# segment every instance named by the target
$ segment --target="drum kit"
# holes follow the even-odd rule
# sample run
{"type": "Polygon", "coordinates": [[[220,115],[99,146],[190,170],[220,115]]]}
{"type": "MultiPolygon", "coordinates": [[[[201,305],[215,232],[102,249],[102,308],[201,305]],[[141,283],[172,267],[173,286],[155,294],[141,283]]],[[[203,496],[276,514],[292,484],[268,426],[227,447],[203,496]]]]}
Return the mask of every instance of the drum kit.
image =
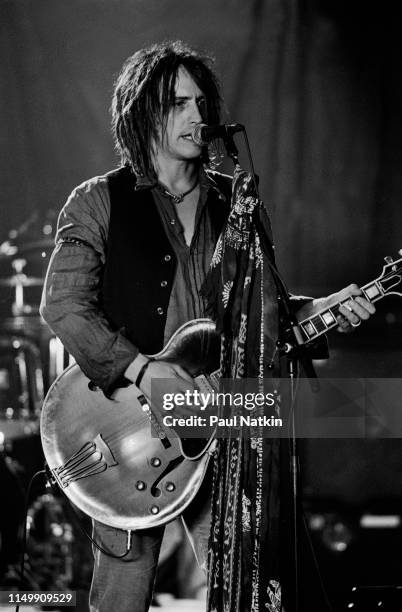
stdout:
{"type": "MultiPolygon", "coordinates": [[[[54,245],[54,235],[55,214],[51,211],[42,218],[36,212],[19,228],[10,232],[7,240],[0,244],[0,484],[2,495],[8,502],[0,507],[0,585],[7,579],[7,573],[12,566],[16,567],[24,508],[24,497],[28,483],[34,472],[42,468],[44,463],[39,436],[39,425],[41,408],[45,394],[53,381],[69,363],[70,359],[62,345],[40,317],[39,308],[47,268],[54,245]]],[[[39,506],[54,509],[60,505],[59,501],[48,495],[36,498],[29,509],[28,518],[36,516],[39,506]]]]}
{"type": "Polygon", "coordinates": [[[57,358],[54,351],[55,338],[39,315],[39,307],[47,266],[54,244],[52,237],[53,229],[48,216],[43,224],[36,214],[18,230],[11,230],[8,240],[0,244],[0,444],[5,448],[15,440],[38,433],[40,412],[44,394],[55,376],[57,368],[56,364],[57,358]],[[27,239],[33,235],[35,240],[27,239]]]}

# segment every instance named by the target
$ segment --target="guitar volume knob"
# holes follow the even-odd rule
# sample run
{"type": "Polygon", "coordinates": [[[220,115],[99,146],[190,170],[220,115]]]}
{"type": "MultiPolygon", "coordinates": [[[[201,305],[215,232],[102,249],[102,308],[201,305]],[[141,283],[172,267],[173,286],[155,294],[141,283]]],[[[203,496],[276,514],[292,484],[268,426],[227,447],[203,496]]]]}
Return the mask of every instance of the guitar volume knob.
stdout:
{"type": "Polygon", "coordinates": [[[161,459],[157,457],[153,457],[151,460],[151,465],[154,467],[159,467],[161,464],[161,459]]]}
{"type": "Polygon", "coordinates": [[[176,488],[174,483],[172,482],[168,482],[166,485],[166,490],[169,492],[173,492],[176,488]]]}
{"type": "Polygon", "coordinates": [[[141,491],[146,489],[146,483],[144,481],[138,480],[140,481],[137,481],[135,486],[137,490],[141,491]]]}
{"type": "Polygon", "coordinates": [[[151,505],[150,512],[154,515],[155,515],[159,513],[159,507],[155,505],[153,505],[152,507],[151,505]]]}

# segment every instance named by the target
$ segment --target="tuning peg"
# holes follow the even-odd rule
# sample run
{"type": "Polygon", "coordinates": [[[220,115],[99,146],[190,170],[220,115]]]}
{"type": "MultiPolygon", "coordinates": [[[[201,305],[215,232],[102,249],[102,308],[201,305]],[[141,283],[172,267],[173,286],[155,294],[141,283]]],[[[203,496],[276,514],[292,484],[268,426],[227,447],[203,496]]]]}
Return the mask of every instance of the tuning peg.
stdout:
{"type": "Polygon", "coordinates": [[[402,250],[401,248],[398,252],[399,255],[402,256],[402,250]]]}
{"type": "Polygon", "coordinates": [[[389,264],[393,263],[393,259],[392,256],[386,256],[385,255],[384,260],[387,264],[389,264]]]}

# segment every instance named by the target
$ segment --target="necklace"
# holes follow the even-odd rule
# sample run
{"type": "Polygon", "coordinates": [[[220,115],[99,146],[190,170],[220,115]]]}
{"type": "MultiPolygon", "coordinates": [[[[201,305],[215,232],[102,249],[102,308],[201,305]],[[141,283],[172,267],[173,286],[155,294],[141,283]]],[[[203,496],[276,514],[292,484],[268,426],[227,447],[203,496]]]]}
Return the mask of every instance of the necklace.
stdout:
{"type": "Polygon", "coordinates": [[[178,194],[177,195],[170,192],[165,186],[158,182],[158,187],[167,195],[171,198],[174,204],[178,204],[182,203],[185,197],[195,190],[199,183],[199,179],[198,176],[193,186],[188,190],[182,193],[178,194]]]}

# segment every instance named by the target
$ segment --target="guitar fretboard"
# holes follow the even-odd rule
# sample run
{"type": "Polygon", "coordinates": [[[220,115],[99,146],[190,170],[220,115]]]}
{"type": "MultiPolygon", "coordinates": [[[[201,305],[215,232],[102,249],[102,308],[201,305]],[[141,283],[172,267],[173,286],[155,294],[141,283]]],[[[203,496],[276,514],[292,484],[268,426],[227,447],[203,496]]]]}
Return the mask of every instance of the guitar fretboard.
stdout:
{"type": "MultiPolygon", "coordinates": [[[[351,298],[351,296],[341,302],[335,303],[331,306],[319,312],[312,317],[302,320],[299,325],[304,341],[307,342],[313,340],[338,325],[337,317],[339,314],[340,305],[347,305],[351,298]]],[[[393,274],[388,277],[378,278],[362,287],[361,288],[364,297],[370,302],[374,302],[384,297],[388,293],[392,292],[392,288],[400,283],[401,278],[397,277],[393,274]]]]}

